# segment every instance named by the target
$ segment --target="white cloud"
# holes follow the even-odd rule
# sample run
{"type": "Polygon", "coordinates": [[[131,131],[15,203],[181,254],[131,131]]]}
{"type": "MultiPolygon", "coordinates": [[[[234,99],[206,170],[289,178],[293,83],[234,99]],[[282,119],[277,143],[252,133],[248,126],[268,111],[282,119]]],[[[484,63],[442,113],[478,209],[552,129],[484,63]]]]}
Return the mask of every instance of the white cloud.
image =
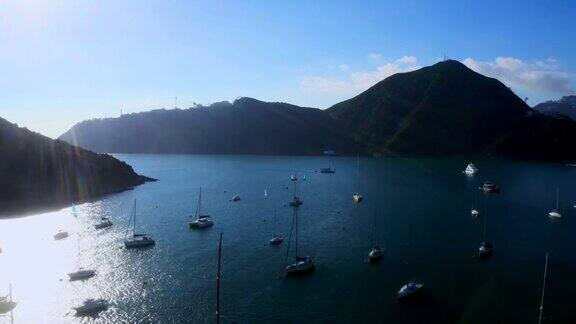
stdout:
{"type": "Polygon", "coordinates": [[[575,92],[571,86],[571,81],[575,79],[575,74],[560,70],[557,60],[551,58],[543,61],[524,61],[520,59],[511,57],[498,57],[493,61],[479,61],[472,58],[466,58],[463,62],[465,65],[477,72],[498,79],[508,86],[515,86],[530,91],[553,93],[564,95],[575,92]]]}
{"type": "Polygon", "coordinates": [[[337,67],[342,71],[347,71],[349,70],[349,66],[345,64],[342,64],[337,67]]]}
{"type": "Polygon", "coordinates": [[[346,94],[355,94],[368,88],[380,81],[396,73],[411,71],[421,67],[416,65],[417,61],[416,57],[410,56],[405,56],[391,63],[386,63],[379,66],[374,70],[370,71],[359,71],[350,73],[345,79],[320,76],[305,76],[301,81],[300,87],[303,91],[311,93],[346,94]]]}
{"type": "Polygon", "coordinates": [[[382,55],[379,53],[370,53],[368,56],[369,58],[373,60],[378,61],[382,59],[382,55]]]}
{"type": "Polygon", "coordinates": [[[395,61],[396,63],[401,64],[409,64],[414,65],[418,63],[418,61],[416,57],[414,56],[403,56],[395,61]]]}

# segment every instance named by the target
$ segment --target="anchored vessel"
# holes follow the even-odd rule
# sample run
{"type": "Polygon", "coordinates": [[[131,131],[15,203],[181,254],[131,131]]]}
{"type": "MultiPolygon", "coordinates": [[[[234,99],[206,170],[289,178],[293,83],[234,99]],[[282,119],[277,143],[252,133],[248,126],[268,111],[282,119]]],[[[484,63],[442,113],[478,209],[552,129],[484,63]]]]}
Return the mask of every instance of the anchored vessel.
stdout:
{"type": "Polygon", "coordinates": [[[424,286],[425,285],[416,281],[412,280],[400,288],[400,289],[397,293],[396,298],[396,302],[404,301],[419,294],[422,290],[424,286]]]}
{"type": "Polygon", "coordinates": [[[135,199],[131,215],[131,220],[133,220],[132,236],[129,236],[125,239],[124,244],[125,248],[129,249],[140,248],[150,247],[155,245],[155,241],[146,234],[142,233],[136,233],[136,201],[135,199]]]}
{"type": "Polygon", "coordinates": [[[210,216],[206,214],[202,215],[201,207],[202,203],[202,190],[200,187],[199,195],[196,212],[195,213],[195,218],[194,220],[190,222],[189,226],[192,228],[198,229],[210,227],[214,224],[210,216]]]}
{"type": "Polygon", "coordinates": [[[469,163],[466,168],[463,172],[464,173],[471,176],[477,173],[478,171],[477,167],[472,163],[469,163]]]}
{"type": "Polygon", "coordinates": [[[549,212],[548,215],[549,217],[553,219],[557,219],[561,218],[561,215],[558,210],[559,198],[559,188],[557,188],[556,195],[556,205],[555,209],[549,212]]]}

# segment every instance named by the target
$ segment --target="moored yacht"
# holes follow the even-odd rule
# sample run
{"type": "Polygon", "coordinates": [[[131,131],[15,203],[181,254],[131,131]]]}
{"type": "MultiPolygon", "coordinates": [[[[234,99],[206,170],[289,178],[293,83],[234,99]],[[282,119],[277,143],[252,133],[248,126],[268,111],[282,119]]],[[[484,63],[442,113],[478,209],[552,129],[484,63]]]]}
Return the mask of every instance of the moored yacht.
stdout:
{"type": "Polygon", "coordinates": [[[202,216],[202,209],[201,211],[202,201],[202,192],[201,188],[200,188],[198,201],[197,206],[195,213],[195,219],[189,223],[189,227],[191,228],[200,229],[210,227],[214,224],[210,216],[206,214],[202,216]]]}
{"type": "Polygon", "coordinates": [[[232,201],[236,202],[241,200],[240,196],[238,195],[234,195],[232,199],[232,201]]]}
{"type": "Polygon", "coordinates": [[[72,308],[76,311],[76,316],[86,316],[95,315],[107,309],[109,305],[107,301],[103,299],[86,299],[81,306],[76,307],[72,308]]]}
{"type": "Polygon", "coordinates": [[[95,228],[98,229],[102,229],[107,228],[113,225],[112,221],[108,218],[106,217],[102,217],[99,223],[95,224],[95,228]]]}
{"type": "Polygon", "coordinates": [[[482,258],[487,258],[493,255],[495,248],[493,244],[491,242],[487,241],[483,241],[478,249],[478,252],[477,257],[482,258]]]}
{"type": "Polygon", "coordinates": [[[133,221],[132,236],[130,236],[124,240],[124,245],[126,249],[142,248],[151,247],[155,245],[155,240],[154,240],[146,234],[136,232],[136,199],[132,210],[131,219],[133,221]]]}
{"type": "Polygon", "coordinates": [[[68,237],[69,235],[70,234],[66,231],[61,230],[53,236],[54,240],[61,240],[68,237]]]}
{"type": "Polygon", "coordinates": [[[79,270],[71,273],[68,273],[69,279],[70,281],[85,280],[93,277],[97,274],[95,270],[85,269],[80,268],[79,270]]]}
{"type": "Polygon", "coordinates": [[[384,255],[384,252],[382,248],[378,245],[374,245],[370,251],[368,255],[368,260],[371,264],[372,263],[376,262],[382,259],[384,255]]]}
{"type": "Polygon", "coordinates": [[[297,207],[303,204],[302,198],[301,200],[299,197],[294,196],[292,200],[290,201],[289,205],[295,207],[297,207]]]}
{"type": "Polygon", "coordinates": [[[424,286],[424,284],[412,280],[400,288],[396,295],[396,302],[407,300],[410,298],[415,296],[421,292],[424,286]]]}
{"type": "Polygon", "coordinates": [[[285,270],[287,275],[296,275],[303,274],[311,272],[315,269],[315,267],[314,263],[310,257],[306,256],[297,256],[295,262],[287,266],[285,270]]]}
{"type": "Polygon", "coordinates": [[[297,181],[297,176],[294,174],[292,174],[290,178],[291,181],[297,181]]]}
{"type": "Polygon", "coordinates": [[[356,203],[360,203],[363,199],[363,196],[359,193],[354,193],[352,197],[354,202],[356,203]]]}
{"type": "Polygon", "coordinates": [[[497,185],[492,182],[488,181],[486,181],[480,189],[488,193],[499,193],[500,191],[500,186],[497,185]]]}
{"type": "Polygon", "coordinates": [[[467,175],[473,175],[477,173],[478,171],[477,167],[472,163],[469,163],[466,168],[463,172],[464,173],[467,175]]]}
{"type": "Polygon", "coordinates": [[[276,246],[281,244],[284,240],[284,238],[283,237],[279,235],[275,235],[271,240],[270,238],[270,245],[272,245],[276,246]]]}
{"type": "Polygon", "coordinates": [[[475,217],[479,217],[480,214],[479,210],[472,208],[470,212],[471,216],[477,218],[475,217]]]}

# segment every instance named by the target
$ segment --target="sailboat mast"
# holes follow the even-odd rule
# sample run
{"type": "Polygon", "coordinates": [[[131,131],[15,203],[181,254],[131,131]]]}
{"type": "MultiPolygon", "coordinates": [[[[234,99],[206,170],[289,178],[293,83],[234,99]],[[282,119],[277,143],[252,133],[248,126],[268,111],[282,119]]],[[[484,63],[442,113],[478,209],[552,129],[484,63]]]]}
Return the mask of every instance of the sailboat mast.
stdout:
{"type": "Polygon", "coordinates": [[[376,219],[376,208],[374,208],[373,217],[372,235],[371,244],[371,248],[374,247],[375,237],[376,219]]]}
{"type": "Polygon", "coordinates": [[[295,227],[295,250],[296,258],[298,258],[298,217],[297,208],[294,208],[295,227]]]}
{"type": "Polygon", "coordinates": [[[134,200],[133,217],[133,234],[136,234],[136,199],[134,200]]]}
{"type": "Polygon", "coordinates": [[[220,309],[220,295],[221,273],[221,268],[222,246],[222,231],[220,234],[218,253],[218,257],[217,276],[217,287],[216,294],[217,292],[216,301],[216,324],[220,324],[221,320],[220,309]]]}
{"type": "Polygon", "coordinates": [[[559,199],[559,188],[557,188],[556,201],[556,211],[558,211],[559,199]]]}
{"type": "Polygon", "coordinates": [[[543,283],[541,298],[541,302],[539,312],[539,318],[538,322],[539,324],[542,322],[543,310],[543,305],[545,292],[546,282],[547,271],[548,257],[548,253],[546,253],[545,266],[544,272],[543,283]]]}
{"type": "MultiPolygon", "coordinates": [[[[9,287],[9,297],[11,302],[13,302],[12,291],[12,286],[10,282],[9,287]]],[[[13,307],[10,311],[10,320],[11,324],[14,324],[13,309],[13,307]]]]}

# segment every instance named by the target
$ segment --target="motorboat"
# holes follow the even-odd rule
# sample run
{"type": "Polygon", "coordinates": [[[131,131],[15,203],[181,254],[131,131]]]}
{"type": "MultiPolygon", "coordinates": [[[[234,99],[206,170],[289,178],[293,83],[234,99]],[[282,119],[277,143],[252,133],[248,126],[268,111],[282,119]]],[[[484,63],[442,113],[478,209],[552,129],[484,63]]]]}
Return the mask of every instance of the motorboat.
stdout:
{"type": "Polygon", "coordinates": [[[415,281],[411,281],[406,284],[400,288],[396,295],[396,302],[398,302],[406,300],[419,294],[422,290],[424,286],[423,284],[415,281]]]}
{"type": "Polygon", "coordinates": [[[368,260],[371,264],[372,263],[376,262],[382,259],[384,255],[384,250],[378,245],[374,245],[376,246],[373,246],[368,255],[368,260]]]}
{"type": "Polygon", "coordinates": [[[470,212],[471,216],[476,218],[479,217],[480,214],[479,210],[473,208],[470,212]]]}
{"type": "Polygon", "coordinates": [[[292,174],[290,178],[291,181],[297,181],[297,176],[294,174],[292,174]]]}
{"type": "Polygon", "coordinates": [[[304,274],[312,271],[316,268],[315,267],[314,263],[311,258],[306,256],[302,257],[297,256],[296,261],[292,264],[288,265],[285,270],[287,275],[295,275],[304,274]]]}
{"type": "Polygon", "coordinates": [[[276,246],[281,244],[284,240],[284,238],[283,237],[279,235],[275,235],[271,240],[270,238],[270,245],[276,246]]]}
{"type": "Polygon", "coordinates": [[[240,196],[238,195],[234,195],[232,199],[232,201],[236,202],[241,200],[240,196]]]}
{"type": "Polygon", "coordinates": [[[494,253],[495,249],[494,245],[491,242],[487,241],[483,241],[478,249],[478,253],[477,256],[481,258],[485,258],[489,257],[494,253]]]}
{"type": "Polygon", "coordinates": [[[486,181],[480,189],[481,189],[485,192],[490,193],[499,193],[500,191],[500,186],[497,185],[492,182],[488,181],[486,181]]]}
{"type": "Polygon", "coordinates": [[[69,279],[70,281],[85,280],[93,277],[97,274],[95,270],[85,269],[80,268],[79,270],[71,273],[68,273],[69,279]]]}
{"type": "Polygon", "coordinates": [[[107,309],[109,305],[107,301],[103,299],[86,299],[81,306],[76,307],[72,308],[76,311],[76,316],[86,316],[95,315],[107,309]]]}
{"type": "Polygon", "coordinates": [[[463,172],[464,173],[471,176],[476,174],[478,171],[477,167],[472,163],[469,163],[466,168],[463,172]]]}
{"type": "Polygon", "coordinates": [[[67,231],[63,231],[61,230],[53,236],[54,238],[54,240],[61,240],[66,238],[70,235],[69,234],[67,231]]]}
{"type": "Polygon", "coordinates": [[[95,229],[102,229],[110,227],[114,224],[112,222],[109,218],[105,217],[102,217],[99,223],[95,224],[95,229]]]}
{"type": "Polygon", "coordinates": [[[354,202],[356,203],[360,203],[363,199],[363,196],[359,193],[354,193],[352,197],[354,202]]]}

